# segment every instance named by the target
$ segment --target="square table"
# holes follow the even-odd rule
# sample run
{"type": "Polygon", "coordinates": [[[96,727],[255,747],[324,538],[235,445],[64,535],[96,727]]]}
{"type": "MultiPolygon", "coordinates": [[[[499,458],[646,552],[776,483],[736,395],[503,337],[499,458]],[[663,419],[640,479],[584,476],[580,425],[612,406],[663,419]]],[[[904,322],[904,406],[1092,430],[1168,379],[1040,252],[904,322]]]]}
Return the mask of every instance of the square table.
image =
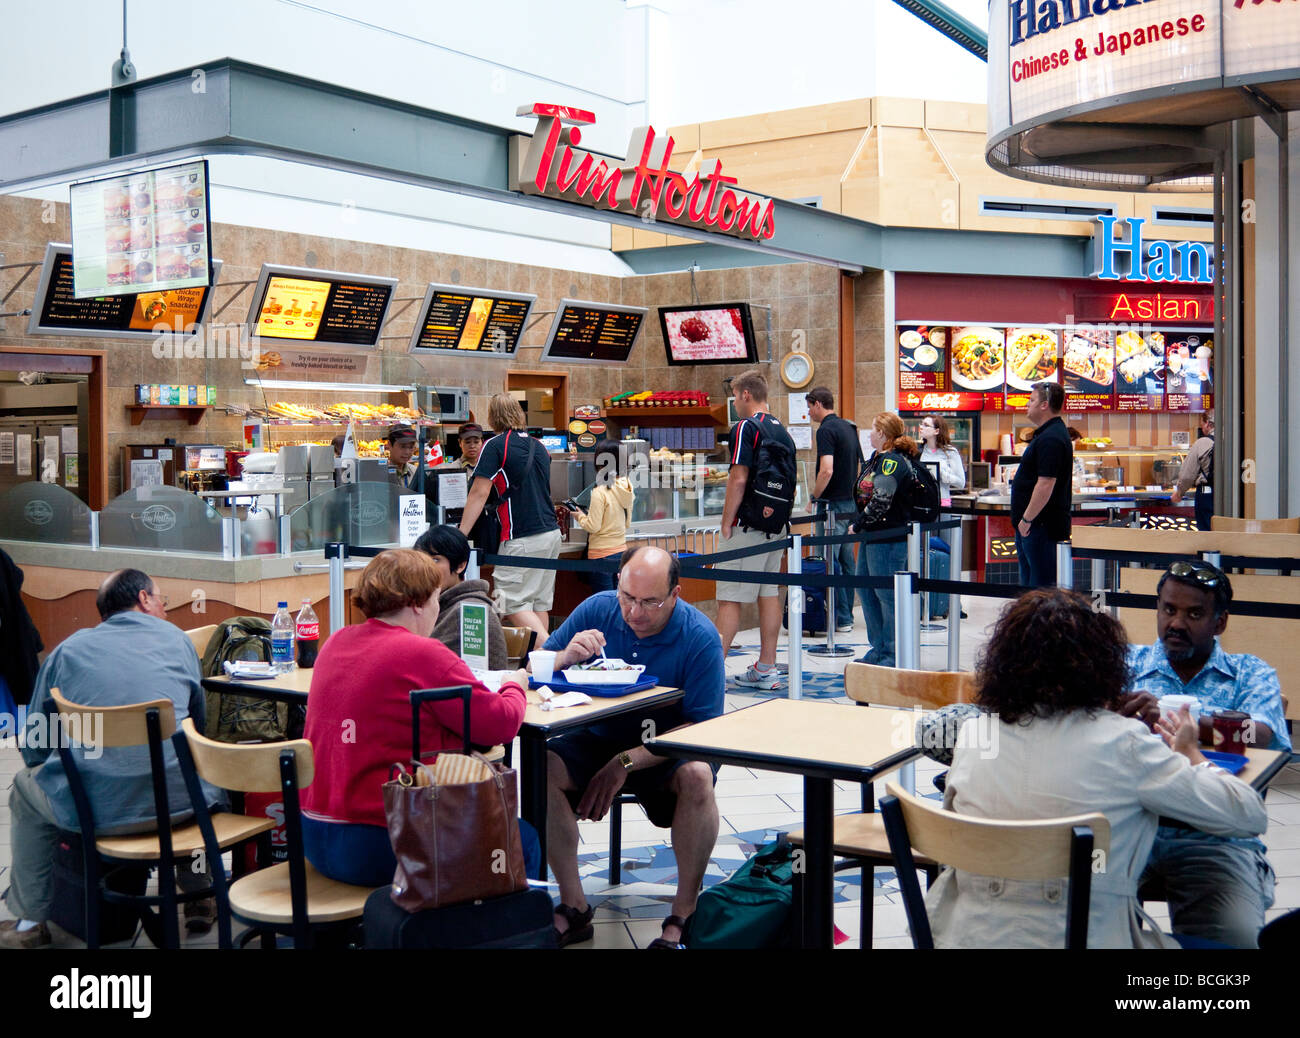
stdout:
{"type": "Polygon", "coordinates": [[[297,705],[305,706],[314,669],[309,668],[296,668],[267,679],[233,678],[229,674],[202,678],[202,686],[205,690],[220,693],[233,693],[270,699],[297,705]]]}
{"type": "Polygon", "coordinates": [[[806,870],[803,946],[830,949],[833,945],[832,881],[833,877],[833,784],[836,779],[866,784],[921,755],[913,743],[914,712],[905,710],[774,699],[676,730],[647,742],[647,748],[658,755],[803,775],[804,783],[806,870]]]}

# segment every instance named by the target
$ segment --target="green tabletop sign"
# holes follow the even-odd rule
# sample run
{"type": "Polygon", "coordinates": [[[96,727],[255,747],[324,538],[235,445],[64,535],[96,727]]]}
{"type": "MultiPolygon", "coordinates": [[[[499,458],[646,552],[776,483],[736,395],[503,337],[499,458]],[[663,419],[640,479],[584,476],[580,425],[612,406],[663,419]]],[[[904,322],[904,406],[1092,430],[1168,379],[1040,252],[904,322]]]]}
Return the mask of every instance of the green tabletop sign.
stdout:
{"type": "Polygon", "coordinates": [[[461,648],[461,657],[471,670],[487,671],[489,669],[487,624],[488,620],[488,606],[484,604],[462,603],[460,620],[461,648]]]}

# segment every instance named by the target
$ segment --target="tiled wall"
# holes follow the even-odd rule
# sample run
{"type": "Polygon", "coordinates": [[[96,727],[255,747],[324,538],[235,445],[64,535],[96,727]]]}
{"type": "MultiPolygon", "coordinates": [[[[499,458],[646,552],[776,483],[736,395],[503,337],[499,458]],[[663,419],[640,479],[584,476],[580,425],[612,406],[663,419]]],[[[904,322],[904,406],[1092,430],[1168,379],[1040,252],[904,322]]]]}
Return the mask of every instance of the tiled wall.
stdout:
{"type": "MultiPolygon", "coordinates": [[[[533,323],[513,361],[416,357],[404,353],[420,304],[414,303],[384,331],[393,338],[384,354],[371,357],[358,381],[469,386],[475,416],[484,417],[489,396],[504,389],[507,369],[546,369],[539,359],[553,311],[560,297],[650,306],[641,339],[626,366],[573,365],[570,369],[570,406],[594,402],[629,389],[699,389],[723,401],[722,377],[739,373],[743,366],[667,367],[655,306],[744,300],[752,303],[761,359],[768,351],[766,307],[771,307],[772,357],[778,361],[801,333],[816,366],[816,382],[838,387],[839,273],[833,268],[809,264],[776,265],[697,272],[693,282],[689,272],[619,278],[246,227],[214,225],[214,255],[224,261],[214,307],[219,308],[234,296],[236,282],[255,279],[263,262],[400,278],[396,298],[421,297],[429,281],[538,294],[533,323]]],[[[128,443],[158,443],[170,436],[181,442],[237,443],[241,437],[240,419],[212,411],[199,425],[152,420],[131,428],[125,412],[137,383],[215,384],[219,403],[262,404],[262,391],[243,382],[252,375],[238,358],[158,359],[150,342],[26,337],[26,317],[0,321],[0,343],[7,345],[93,347],[108,351],[108,496],[120,492],[118,446],[128,443]]],[[[41,261],[47,241],[69,241],[67,206],[11,197],[0,199],[0,249],[8,262],[41,261]]],[[[883,404],[883,301],[880,274],[860,276],[856,313],[858,410],[883,404]]],[[[773,366],[760,365],[768,376],[774,413],[787,420],[786,390],[773,366]]],[[[281,396],[296,403],[336,402],[346,395],[266,390],[268,401],[281,396]]],[[[252,286],[246,286],[218,323],[240,323],[251,305],[252,286]]],[[[35,275],[10,300],[10,309],[32,305],[35,275]]],[[[8,276],[0,281],[0,295],[13,283],[8,276]]]]}

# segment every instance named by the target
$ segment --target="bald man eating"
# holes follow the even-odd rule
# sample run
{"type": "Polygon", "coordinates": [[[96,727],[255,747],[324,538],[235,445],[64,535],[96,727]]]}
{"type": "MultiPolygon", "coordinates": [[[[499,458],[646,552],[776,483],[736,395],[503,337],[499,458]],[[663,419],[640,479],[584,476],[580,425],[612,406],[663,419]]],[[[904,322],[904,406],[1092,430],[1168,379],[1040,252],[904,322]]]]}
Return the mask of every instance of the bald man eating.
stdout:
{"type": "Polygon", "coordinates": [[[602,819],[619,793],[635,794],[653,825],[671,828],[678,873],[677,890],[661,936],[650,947],[678,949],[685,921],[694,910],[703,876],[718,834],[719,820],[713,787],[717,769],[705,763],[657,758],[643,744],[644,740],[688,724],[718,716],[723,712],[725,680],[721,640],[711,620],[680,597],[680,568],[676,557],[656,547],[631,547],[621,558],[617,589],[589,596],[548,640],[544,648],[557,651],[556,670],[588,661],[604,648],[608,657],[643,665],[663,686],[684,688],[685,698],[670,706],[619,718],[548,742],[547,858],[561,890],[555,913],[557,937],[561,947],[592,938],[594,909],[588,906],[580,882],[577,859],[578,819],[602,819]]]}

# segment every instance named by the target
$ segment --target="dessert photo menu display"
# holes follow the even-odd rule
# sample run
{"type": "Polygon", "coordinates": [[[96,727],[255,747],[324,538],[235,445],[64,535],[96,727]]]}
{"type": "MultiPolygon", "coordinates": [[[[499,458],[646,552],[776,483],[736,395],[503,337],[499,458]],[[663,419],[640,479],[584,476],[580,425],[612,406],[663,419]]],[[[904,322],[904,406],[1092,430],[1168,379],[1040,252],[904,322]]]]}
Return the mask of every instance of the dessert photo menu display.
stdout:
{"type": "Polygon", "coordinates": [[[1110,331],[1089,327],[1068,327],[1063,330],[1064,352],[1062,363],[1066,412],[1094,412],[1114,410],[1114,382],[1115,348],[1114,334],[1110,331]]]}
{"type": "Polygon", "coordinates": [[[72,185],[70,196],[74,290],[76,299],[207,286],[210,282],[210,233],[207,162],[201,161],[72,185]]]}
{"type": "Polygon", "coordinates": [[[1173,412],[1201,412],[1213,409],[1213,338],[1205,333],[1165,332],[1165,375],[1166,407],[1173,412]]]}
{"type": "Polygon", "coordinates": [[[659,314],[668,365],[690,365],[736,363],[756,363],[757,354],[750,309],[747,303],[686,307],[659,307],[659,314]]]}
{"type": "Polygon", "coordinates": [[[900,395],[909,391],[928,392],[944,392],[951,388],[947,359],[949,329],[945,327],[921,325],[903,325],[898,327],[899,365],[898,386],[900,395]]]}

